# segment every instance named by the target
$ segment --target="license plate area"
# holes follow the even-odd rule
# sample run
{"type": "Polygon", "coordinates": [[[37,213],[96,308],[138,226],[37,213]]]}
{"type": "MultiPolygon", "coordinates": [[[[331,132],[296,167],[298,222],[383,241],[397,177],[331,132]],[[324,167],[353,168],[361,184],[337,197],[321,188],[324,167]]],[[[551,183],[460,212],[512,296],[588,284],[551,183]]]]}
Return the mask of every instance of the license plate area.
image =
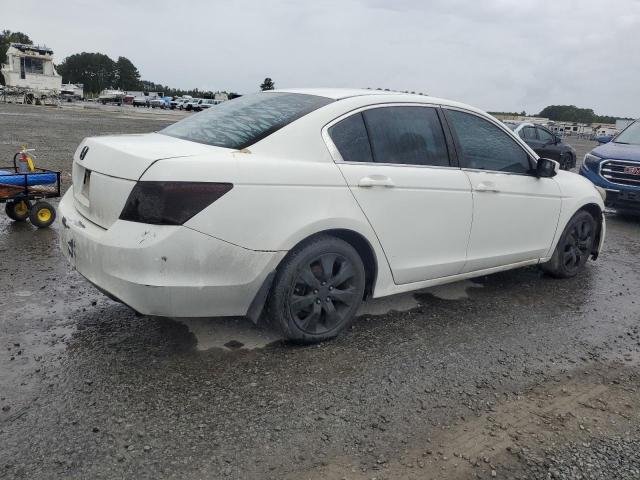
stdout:
{"type": "Polygon", "coordinates": [[[84,172],[82,181],[81,194],[88,201],[90,197],[90,190],[91,170],[85,169],[84,172]]]}
{"type": "Polygon", "coordinates": [[[619,192],[618,198],[625,201],[632,202],[639,202],[640,204],[640,191],[636,192],[632,191],[625,191],[623,190],[619,192]]]}

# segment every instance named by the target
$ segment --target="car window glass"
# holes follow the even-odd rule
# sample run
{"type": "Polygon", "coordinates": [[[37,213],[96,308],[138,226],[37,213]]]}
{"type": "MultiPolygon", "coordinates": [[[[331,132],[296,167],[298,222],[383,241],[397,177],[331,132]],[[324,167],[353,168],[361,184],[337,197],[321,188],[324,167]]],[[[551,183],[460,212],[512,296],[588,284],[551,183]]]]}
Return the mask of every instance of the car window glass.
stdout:
{"type": "Polygon", "coordinates": [[[357,113],[341,121],[329,128],[329,134],[344,161],[353,162],[373,162],[369,141],[363,118],[361,113],[357,113]]]}
{"type": "Polygon", "coordinates": [[[539,137],[540,140],[546,143],[550,143],[554,140],[553,136],[547,131],[541,128],[537,128],[539,137]]]}
{"type": "Polygon", "coordinates": [[[492,123],[476,115],[454,110],[449,110],[448,118],[457,136],[460,148],[459,157],[463,167],[478,169],[519,173],[528,173],[531,169],[527,153],[505,132],[492,123]]]}
{"type": "Polygon", "coordinates": [[[364,111],[363,115],[369,136],[373,158],[376,163],[449,166],[448,153],[444,134],[435,108],[414,106],[400,107],[391,107],[376,108],[364,111]]]}
{"type": "Polygon", "coordinates": [[[525,139],[526,140],[536,140],[536,135],[535,128],[533,127],[524,127],[521,131],[521,138],[525,139]]]}
{"type": "MultiPolygon", "coordinates": [[[[218,108],[209,109],[201,114],[188,117],[163,129],[159,133],[195,142],[232,149],[244,149],[296,120],[334,101],[328,98],[313,95],[278,92],[269,92],[246,95],[223,103],[218,108]]],[[[197,104],[200,99],[193,99],[190,104],[197,104]]]]}

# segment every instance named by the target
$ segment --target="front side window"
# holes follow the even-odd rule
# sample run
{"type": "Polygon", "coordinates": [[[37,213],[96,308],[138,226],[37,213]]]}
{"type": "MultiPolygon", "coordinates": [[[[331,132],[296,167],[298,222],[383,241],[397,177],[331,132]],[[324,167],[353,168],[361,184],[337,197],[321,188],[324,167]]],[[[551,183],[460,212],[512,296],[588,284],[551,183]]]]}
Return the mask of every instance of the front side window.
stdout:
{"type": "Polygon", "coordinates": [[[363,115],[369,137],[374,162],[379,163],[444,166],[450,166],[445,137],[436,110],[429,107],[400,106],[392,107],[376,108],[364,111],[363,115]]]}
{"type": "Polygon", "coordinates": [[[537,128],[538,132],[539,138],[542,142],[547,143],[553,143],[554,139],[553,135],[549,132],[542,128],[537,128]]]}
{"type": "Polygon", "coordinates": [[[527,154],[524,149],[520,146],[505,132],[492,123],[476,115],[455,110],[448,110],[447,117],[457,137],[460,149],[459,156],[461,166],[474,169],[510,172],[524,174],[531,172],[531,165],[527,154]]]}
{"type": "MultiPolygon", "coordinates": [[[[215,109],[209,109],[178,122],[163,129],[159,133],[199,143],[233,149],[244,149],[305,115],[334,101],[329,98],[312,95],[278,92],[247,95],[223,103],[215,109]]],[[[198,103],[197,98],[189,103],[198,103]]]]}

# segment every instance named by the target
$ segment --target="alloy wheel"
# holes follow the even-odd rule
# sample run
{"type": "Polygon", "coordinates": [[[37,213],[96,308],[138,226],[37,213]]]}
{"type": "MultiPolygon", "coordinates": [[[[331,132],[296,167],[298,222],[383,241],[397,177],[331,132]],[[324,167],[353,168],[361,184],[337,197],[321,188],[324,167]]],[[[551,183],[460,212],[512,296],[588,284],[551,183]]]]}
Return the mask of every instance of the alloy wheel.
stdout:
{"type": "Polygon", "coordinates": [[[307,333],[314,334],[321,334],[331,331],[349,319],[349,313],[354,303],[358,302],[358,289],[355,282],[356,278],[356,270],[350,261],[342,255],[331,253],[326,253],[315,257],[302,265],[294,282],[288,301],[292,318],[300,329],[307,333]]]}
{"type": "Polygon", "coordinates": [[[592,223],[586,220],[582,220],[573,225],[569,231],[566,238],[562,256],[562,261],[566,269],[571,271],[579,268],[590,253],[592,247],[593,235],[593,227],[592,223]]]}

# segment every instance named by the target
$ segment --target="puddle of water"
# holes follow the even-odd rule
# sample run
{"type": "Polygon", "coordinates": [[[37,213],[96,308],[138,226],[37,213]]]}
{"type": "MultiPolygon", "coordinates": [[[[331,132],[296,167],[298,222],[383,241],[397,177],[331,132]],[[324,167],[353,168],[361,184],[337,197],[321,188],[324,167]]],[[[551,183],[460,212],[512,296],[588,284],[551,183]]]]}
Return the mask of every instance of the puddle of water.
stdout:
{"type": "Polygon", "coordinates": [[[208,350],[214,348],[218,348],[230,351],[240,349],[246,349],[251,350],[264,347],[282,338],[267,329],[258,328],[249,319],[221,318],[200,318],[186,319],[174,319],[186,325],[196,338],[198,350],[208,350]]]}
{"type": "Polygon", "coordinates": [[[383,298],[371,299],[364,303],[360,309],[357,315],[383,315],[392,311],[405,312],[422,305],[415,297],[415,294],[429,294],[445,300],[460,300],[468,298],[468,289],[473,288],[480,288],[484,285],[468,280],[458,282],[424,289],[413,292],[405,293],[383,298]]]}
{"type": "Polygon", "coordinates": [[[474,282],[470,280],[465,280],[453,283],[429,288],[417,293],[427,293],[439,298],[446,300],[460,300],[469,298],[468,289],[475,288],[483,288],[482,284],[474,282]]]}
{"type": "MultiPolygon", "coordinates": [[[[277,334],[265,328],[257,328],[250,320],[238,318],[197,318],[187,319],[181,318],[175,320],[186,325],[197,340],[197,349],[202,351],[217,348],[229,351],[240,349],[246,349],[250,350],[262,348],[281,339],[277,334]]],[[[420,302],[415,298],[414,293],[427,293],[446,300],[459,300],[468,298],[467,289],[472,288],[479,288],[483,285],[466,280],[460,282],[393,296],[369,300],[363,304],[358,312],[358,315],[383,315],[393,311],[405,312],[420,306],[420,302]]]]}

